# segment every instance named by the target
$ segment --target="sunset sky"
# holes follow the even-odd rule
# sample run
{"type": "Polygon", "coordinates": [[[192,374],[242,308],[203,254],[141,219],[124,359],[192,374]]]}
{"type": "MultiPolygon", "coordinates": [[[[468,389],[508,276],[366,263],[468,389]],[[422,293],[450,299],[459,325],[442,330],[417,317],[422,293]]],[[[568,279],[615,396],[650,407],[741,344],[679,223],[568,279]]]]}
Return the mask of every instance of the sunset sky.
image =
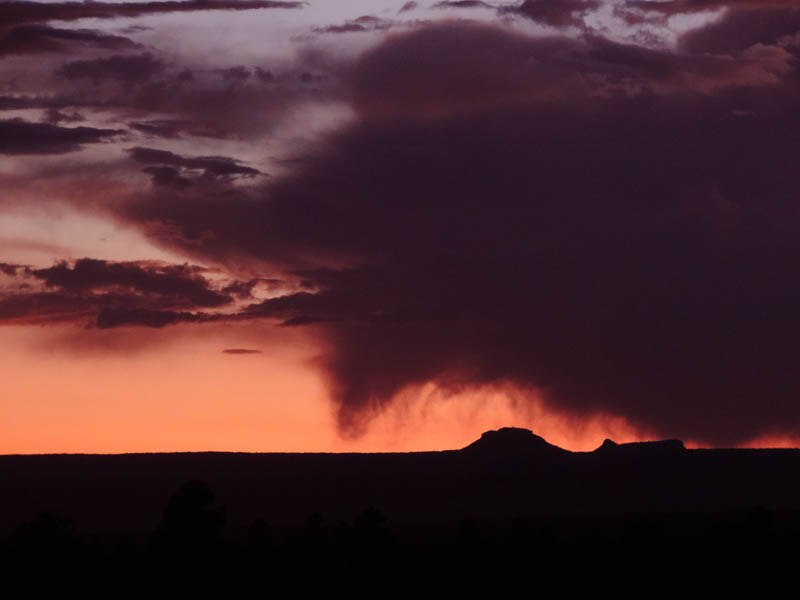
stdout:
{"type": "Polygon", "coordinates": [[[0,2],[0,453],[175,451],[386,451],[458,448],[490,429],[508,425],[528,427],[551,442],[574,450],[591,450],[608,437],[621,441],[679,437],[694,446],[798,445],[800,438],[800,10],[797,0],[529,0],[521,2],[366,0],[275,1],[245,0],[152,1],[148,2],[0,2]]]}

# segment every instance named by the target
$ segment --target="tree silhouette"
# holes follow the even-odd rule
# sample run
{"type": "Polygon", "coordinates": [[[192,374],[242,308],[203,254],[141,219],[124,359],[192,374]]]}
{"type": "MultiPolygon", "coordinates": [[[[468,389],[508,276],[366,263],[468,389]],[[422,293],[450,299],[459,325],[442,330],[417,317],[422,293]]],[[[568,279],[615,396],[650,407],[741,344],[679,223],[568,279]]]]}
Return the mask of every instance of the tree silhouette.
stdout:
{"type": "Polygon", "coordinates": [[[221,539],[225,518],[225,506],[215,506],[215,496],[208,484],[202,481],[189,481],[183,485],[170,499],[165,512],[162,530],[167,540],[171,542],[196,548],[215,544],[221,539]]]}

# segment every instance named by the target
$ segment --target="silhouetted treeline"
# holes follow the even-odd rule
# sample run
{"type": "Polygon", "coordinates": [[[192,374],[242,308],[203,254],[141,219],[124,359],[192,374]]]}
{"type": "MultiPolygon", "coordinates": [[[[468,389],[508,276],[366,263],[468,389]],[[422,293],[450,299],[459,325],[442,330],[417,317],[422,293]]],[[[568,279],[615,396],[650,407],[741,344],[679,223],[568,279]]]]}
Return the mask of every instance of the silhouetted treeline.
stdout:
{"type": "Polygon", "coordinates": [[[463,450],[431,453],[323,455],[217,453],[107,456],[0,456],[0,598],[7,598],[359,598],[412,598],[419,595],[587,597],[610,593],[613,597],[712,596],[728,594],[770,597],[783,585],[794,591],[800,547],[800,450],[687,450],[679,440],[619,445],[609,441],[593,452],[574,453],[555,447],[527,430],[507,429],[487,433],[463,450]]]}
{"type": "Polygon", "coordinates": [[[518,516],[744,512],[760,504],[781,512],[800,511],[800,450],[687,450],[679,440],[617,445],[609,441],[593,452],[570,452],[551,445],[528,430],[505,429],[484,434],[480,440],[459,451],[392,454],[272,454],[216,453],[97,455],[0,456],[0,537],[7,535],[13,527],[46,511],[71,516],[77,528],[86,533],[148,533],[159,520],[170,496],[185,480],[207,481],[227,508],[227,527],[244,528],[257,518],[267,516],[274,527],[297,527],[316,511],[334,522],[349,521],[366,506],[379,506],[397,526],[471,518],[500,521],[518,516]]]}
{"type": "Polygon", "coordinates": [[[793,590],[800,551],[800,513],[774,512],[763,506],[745,512],[710,514],[650,514],[607,517],[549,517],[500,520],[461,519],[398,527],[379,508],[367,508],[347,521],[329,521],[323,513],[312,513],[301,527],[270,527],[268,515],[243,528],[226,528],[226,507],[219,504],[207,483],[190,480],[173,494],[151,533],[143,535],[124,534],[82,535],[67,516],[44,514],[15,528],[0,544],[3,598],[77,597],[90,598],[221,598],[372,597],[407,598],[422,594],[500,597],[537,594],[583,596],[612,593],[618,596],[660,597],[749,592],[767,598],[788,584],[793,590]]]}

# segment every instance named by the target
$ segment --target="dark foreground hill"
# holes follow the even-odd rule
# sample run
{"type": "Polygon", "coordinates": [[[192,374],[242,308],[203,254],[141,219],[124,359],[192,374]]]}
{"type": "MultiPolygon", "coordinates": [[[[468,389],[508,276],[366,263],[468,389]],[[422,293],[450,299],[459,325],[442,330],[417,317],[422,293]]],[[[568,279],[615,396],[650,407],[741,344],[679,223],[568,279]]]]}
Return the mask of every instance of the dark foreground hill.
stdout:
{"type": "Polygon", "coordinates": [[[83,532],[146,532],[159,520],[170,496],[183,483],[191,479],[207,482],[227,511],[229,527],[243,526],[260,517],[278,526],[301,525],[313,512],[325,515],[330,521],[349,520],[368,507],[377,507],[398,524],[456,521],[463,518],[500,519],[554,515],[612,515],[642,513],[708,513],[746,511],[760,505],[781,512],[800,510],[800,450],[687,450],[679,440],[625,444],[607,441],[594,452],[570,452],[549,444],[528,430],[508,428],[487,433],[462,450],[437,452],[370,454],[187,453],[159,454],[0,456],[0,536],[44,511],[69,515],[83,532]]]}
{"type": "Polygon", "coordinates": [[[678,440],[620,445],[609,441],[593,452],[575,454],[554,446],[527,430],[505,429],[486,433],[480,439],[459,451],[400,454],[247,454],[225,453],[29,456],[0,456],[0,595],[5,598],[403,598],[417,595],[451,597],[668,597],[742,595],[772,597],[796,590],[796,566],[800,560],[800,452],[795,450],[687,450],[678,440]]]}

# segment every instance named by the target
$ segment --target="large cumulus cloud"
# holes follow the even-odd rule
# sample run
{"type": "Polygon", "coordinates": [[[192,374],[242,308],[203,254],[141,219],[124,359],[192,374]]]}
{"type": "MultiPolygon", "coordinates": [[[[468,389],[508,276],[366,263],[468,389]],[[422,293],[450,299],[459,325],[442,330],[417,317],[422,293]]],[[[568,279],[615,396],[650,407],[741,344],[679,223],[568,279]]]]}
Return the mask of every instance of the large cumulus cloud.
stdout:
{"type": "Polygon", "coordinates": [[[260,194],[186,196],[153,195],[124,210],[124,216],[165,236],[158,222],[171,224],[163,242],[224,261],[233,256],[260,256],[305,279],[309,290],[249,305],[245,315],[279,318],[288,326],[313,323],[331,350],[319,361],[330,379],[343,430],[353,433],[406,386],[434,381],[446,389],[506,382],[541,389],[550,406],[578,414],[614,413],[662,433],[727,445],[769,431],[796,433],[800,427],[800,370],[797,359],[800,242],[796,179],[800,130],[795,46],[767,40],[715,54],[645,49],[595,39],[529,38],[498,28],[455,22],[396,36],[361,58],[348,73],[357,120],[331,136],[287,177],[271,182],[260,194]]]}

